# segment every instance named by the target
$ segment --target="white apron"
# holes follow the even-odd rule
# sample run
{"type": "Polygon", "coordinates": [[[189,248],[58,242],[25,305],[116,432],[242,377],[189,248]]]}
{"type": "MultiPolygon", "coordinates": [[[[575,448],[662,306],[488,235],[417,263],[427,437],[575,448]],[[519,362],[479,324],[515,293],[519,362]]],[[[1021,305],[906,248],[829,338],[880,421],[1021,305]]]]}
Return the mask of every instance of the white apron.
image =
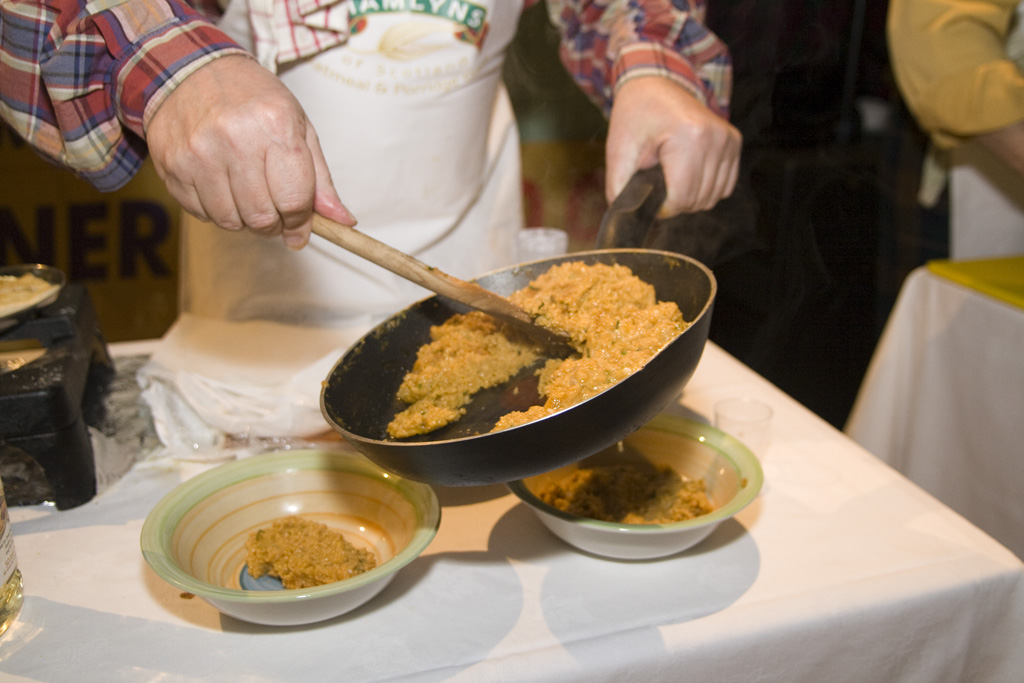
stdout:
{"type": "MultiPolygon", "coordinates": [[[[509,263],[514,253],[514,237],[522,222],[519,142],[511,105],[500,78],[505,50],[516,32],[522,1],[357,0],[346,4],[350,34],[345,42],[312,57],[278,66],[278,75],[300,101],[316,129],[341,199],[359,220],[358,229],[453,275],[468,278],[509,263]]],[[[429,293],[315,236],[308,247],[298,252],[289,251],[280,240],[226,232],[190,219],[183,226],[181,311],[203,316],[231,320],[261,320],[362,331],[429,293]]],[[[243,45],[252,45],[245,0],[233,0],[221,25],[243,45]]]]}
{"type": "MultiPolygon", "coordinates": [[[[302,104],[317,131],[341,199],[359,220],[359,229],[453,275],[468,278],[510,263],[522,220],[519,142],[510,102],[501,81],[504,52],[516,31],[522,0],[357,0],[333,5],[345,18],[346,41],[310,57],[273,67],[302,104]]],[[[307,247],[297,252],[287,249],[279,238],[268,239],[245,233],[230,233],[183,215],[182,223],[181,314],[138,377],[161,438],[170,451],[200,451],[207,445],[215,458],[224,434],[255,437],[311,436],[329,429],[319,409],[320,383],[343,352],[373,325],[430,293],[315,236],[307,247]]],[[[221,26],[244,46],[253,47],[248,0],[232,0],[221,26]]],[[[254,6],[277,11],[283,6],[252,0],[254,6]]],[[[298,0],[297,7],[315,5],[314,0],[298,0]]]]}

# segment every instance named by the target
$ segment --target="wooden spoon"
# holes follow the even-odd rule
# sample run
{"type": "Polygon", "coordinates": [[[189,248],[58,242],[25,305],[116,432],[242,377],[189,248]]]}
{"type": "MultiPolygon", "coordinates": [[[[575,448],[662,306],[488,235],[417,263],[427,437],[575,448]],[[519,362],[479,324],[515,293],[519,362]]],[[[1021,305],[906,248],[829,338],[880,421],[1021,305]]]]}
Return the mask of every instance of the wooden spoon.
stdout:
{"type": "Polygon", "coordinates": [[[538,325],[531,315],[502,296],[485,289],[474,283],[461,280],[423,263],[411,256],[346,225],[334,221],[319,214],[314,214],[313,233],[387,270],[438,294],[489,314],[515,328],[541,344],[551,353],[564,357],[573,351],[567,336],[538,325]]]}

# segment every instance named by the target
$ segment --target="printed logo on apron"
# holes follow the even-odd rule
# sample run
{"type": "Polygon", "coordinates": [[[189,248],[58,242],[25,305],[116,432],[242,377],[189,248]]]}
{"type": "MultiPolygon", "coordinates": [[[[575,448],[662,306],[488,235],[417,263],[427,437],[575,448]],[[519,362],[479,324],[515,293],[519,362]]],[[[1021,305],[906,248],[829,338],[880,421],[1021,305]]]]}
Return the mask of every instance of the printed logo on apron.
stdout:
{"type": "Polygon", "coordinates": [[[487,8],[475,4],[450,0],[365,0],[351,2],[348,8],[349,36],[342,51],[314,60],[314,70],[335,84],[363,93],[380,96],[436,98],[472,84],[496,55],[482,54],[490,27],[487,8]]]}
{"type": "MultiPolygon", "coordinates": [[[[454,0],[432,0],[425,2],[414,0],[408,2],[383,0],[379,2],[372,0],[365,0],[361,2],[352,2],[349,11],[349,30],[351,36],[364,32],[371,17],[375,15],[400,11],[448,20],[460,27],[455,33],[456,38],[480,48],[487,33],[486,8],[471,3],[454,0]]],[[[403,38],[411,37],[415,40],[415,31],[403,38]]]]}

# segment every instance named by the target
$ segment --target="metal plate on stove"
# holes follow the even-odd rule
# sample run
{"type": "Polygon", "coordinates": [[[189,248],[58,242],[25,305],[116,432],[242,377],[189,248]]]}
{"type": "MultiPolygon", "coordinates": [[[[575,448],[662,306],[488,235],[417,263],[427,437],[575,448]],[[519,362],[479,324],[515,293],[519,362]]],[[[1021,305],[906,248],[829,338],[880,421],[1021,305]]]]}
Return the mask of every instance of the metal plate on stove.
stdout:
{"type": "Polygon", "coordinates": [[[47,349],[34,339],[7,340],[0,340],[0,375],[19,369],[45,355],[47,349]]]}
{"type": "Polygon", "coordinates": [[[0,332],[8,329],[27,317],[39,308],[53,303],[66,283],[66,277],[63,271],[53,267],[40,264],[23,264],[11,266],[0,266],[0,278],[13,280],[28,273],[52,285],[49,289],[23,301],[7,306],[0,303],[0,332]]]}

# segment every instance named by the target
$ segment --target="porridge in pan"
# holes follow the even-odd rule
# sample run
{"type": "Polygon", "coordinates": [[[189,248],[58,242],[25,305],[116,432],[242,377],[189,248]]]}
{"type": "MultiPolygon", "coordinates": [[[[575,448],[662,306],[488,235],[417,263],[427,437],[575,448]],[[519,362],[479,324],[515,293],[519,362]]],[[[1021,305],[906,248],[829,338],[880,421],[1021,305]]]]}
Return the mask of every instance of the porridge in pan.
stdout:
{"type": "MultiPolygon", "coordinates": [[[[578,355],[564,360],[548,360],[539,372],[539,392],[545,403],[502,416],[493,431],[524,424],[584,401],[643,367],[647,361],[689,326],[674,302],[657,302],[654,287],[635,276],[627,266],[568,262],[556,265],[508,298],[535,317],[539,324],[568,334],[578,355]]],[[[397,397],[410,406],[398,414],[388,426],[390,437],[401,438],[428,433],[459,419],[475,392],[503,383],[540,358],[542,353],[532,342],[516,337],[490,316],[477,311],[457,315],[431,330],[432,341],[420,348],[415,364],[400,386],[397,397]]]]}

